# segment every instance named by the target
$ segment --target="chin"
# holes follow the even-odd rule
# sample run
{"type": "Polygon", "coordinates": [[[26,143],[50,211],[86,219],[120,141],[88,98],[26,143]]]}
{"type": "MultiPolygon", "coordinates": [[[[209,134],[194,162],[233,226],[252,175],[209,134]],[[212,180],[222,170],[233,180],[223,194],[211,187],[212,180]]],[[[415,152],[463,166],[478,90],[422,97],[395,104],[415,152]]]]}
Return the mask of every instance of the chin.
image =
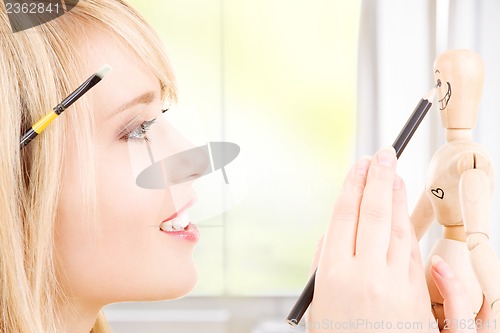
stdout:
{"type": "Polygon", "coordinates": [[[197,284],[198,280],[198,272],[195,268],[194,271],[180,283],[179,283],[175,289],[175,290],[170,289],[170,291],[169,295],[165,298],[163,298],[164,300],[171,299],[177,299],[187,295],[189,293],[194,289],[197,284]]]}
{"type": "Polygon", "coordinates": [[[147,301],[156,301],[177,299],[185,296],[194,289],[198,281],[198,272],[195,266],[193,265],[189,267],[183,267],[183,269],[178,271],[178,273],[173,276],[169,276],[166,280],[163,280],[157,284],[155,289],[153,293],[148,297],[147,301]]]}

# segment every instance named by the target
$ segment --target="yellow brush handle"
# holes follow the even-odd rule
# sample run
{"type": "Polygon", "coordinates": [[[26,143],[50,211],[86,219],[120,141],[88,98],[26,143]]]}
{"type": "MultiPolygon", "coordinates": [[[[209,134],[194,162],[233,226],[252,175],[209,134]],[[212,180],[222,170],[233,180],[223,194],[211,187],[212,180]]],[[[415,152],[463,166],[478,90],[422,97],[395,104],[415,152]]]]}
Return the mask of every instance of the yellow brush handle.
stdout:
{"type": "Polygon", "coordinates": [[[46,115],[41,119],[35,123],[32,127],[32,128],[35,132],[39,134],[55,119],[58,115],[53,111],[46,115]]]}

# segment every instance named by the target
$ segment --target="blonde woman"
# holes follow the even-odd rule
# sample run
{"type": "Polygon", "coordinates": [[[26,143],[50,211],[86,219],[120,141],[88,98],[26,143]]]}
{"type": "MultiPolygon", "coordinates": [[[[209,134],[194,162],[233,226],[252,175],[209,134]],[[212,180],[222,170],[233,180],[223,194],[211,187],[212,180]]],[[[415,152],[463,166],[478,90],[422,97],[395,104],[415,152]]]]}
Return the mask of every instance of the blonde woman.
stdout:
{"type": "MultiPolygon", "coordinates": [[[[158,37],[137,13],[121,0],[84,0],[63,16],[27,30],[13,33],[5,9],[0,8],[0,331],[24,333],[45,332],[109,332],[100,312],[104,305],[116,302],[157,300],[178,298],[190,292],[198,276],[191,256],[198,237],[196,226],[189,225],[180,231],[162,231],[159,227],[165,218],[179,212],[179,204],[161,191],[152,191],[136,186],[130,159],[129,143],[146,139],[150,128],[165,132],[165,149],[171,152],[187,150],[190,144],[164,123],[153,124],[165,106],[175,101],[176,91],[173,74],[158,37]],[[23,149],[18,148],[20,137],[29,127],[96,70],[106,63],[113,67],[113,72],[61,116],[40,136],[23,149]]],[[[418,261],[409,259],[410,250],[398,264],[415,266],[415,278],[402,287],[416,288],[412,295],[419,295],[413,302],[385,290],[377,296],[377,302],[367,303],[354,314],[359,318],[381,303],[396,308],[401,318],[429,318],[429,302],[418,261]],[[382,302],[386,296],[391,302],[382,302]]],[[[363,291],[359,286],[344,286],[323,267],[330,262],[329,247],[353,245],[332,242],[332,237],[328,237],[320,261],[318,292],[312,307],[311,320],[318,321],[338,315],[340,307],[330,300],[339,299],[337,289],[363,291]],[[329,281],[335,283],[335,288],[328,288],[329,281]]],[[[387,214],[380,217],[380,223],[391,223],[392,204],[398,213],[397,217],[404,225],[404,194],[400,187],[395,194],[400,200],[391,201],[396,163],[387,168],[390,182],[381,183],[368,178],[366,188],[371,183],[372,192],[365,194],[365,202],[376,202],[375,197],[386,200],[387,214]]],[[[190,183],[206,169],[203,161],[187,159],[169,175],[179,185],[177,198],[185,208],[196,198],[190,183]]],[[[341,209],[357,202],[360,196],[353,198],[348,190],[341,196],[332,223],[346,218],[341,209]]],[[[348,178],[346,188],[364,186],[369,162],[358,162],[359,178],[348,178]]],[[[449,293],[459,290],[450,282],[449,293]]],[[[358,216],[350,216],[349,221],[356,223],[358,216]]],[[[336,231],[347,227],[335,224],[336,231]]],[[[405,240],[410,241],[410,235],[405,232],[405,240]]]]}
{"type": "MultiPolygon", "coordinates": [[[[163,107],[176,97],[174,79],[159,39],[138,14],[121,1],[83,0],[72,10],[59,18],[25,31],[11,33],[6,11],[0,9],[0,95],[1,105],[0,120],[1,144],[0,245],[1,303],[0,332],[89,332],[93,326],[95,332],[106,332],[104,322],[96,317],[104,304],[129,300],[153,300],[178,298],[193,288],[197,278],[192,256],[197,233],[193,229],[191,238],[169,237],[159,230],[160,222],[177,211],[173,203],[157,192],[136,187],[130,172],[127,134],[160,114],[163,107]],[[84,80],[105,63],[113,66],[113,72],[53,124],[40,136],[23,149],[19,149],[19,136],[84,80]],[[138,103],[122,107],[131,100],[138,103]]],[[[186,178],[203,171],[200,164],[188,164],[175,176],[186,178]]],[[[167,149],[179,149],[185,142],[176,137],[167,149]]],[[[186,182],[185,203],[195,197],[186,182]]]]}

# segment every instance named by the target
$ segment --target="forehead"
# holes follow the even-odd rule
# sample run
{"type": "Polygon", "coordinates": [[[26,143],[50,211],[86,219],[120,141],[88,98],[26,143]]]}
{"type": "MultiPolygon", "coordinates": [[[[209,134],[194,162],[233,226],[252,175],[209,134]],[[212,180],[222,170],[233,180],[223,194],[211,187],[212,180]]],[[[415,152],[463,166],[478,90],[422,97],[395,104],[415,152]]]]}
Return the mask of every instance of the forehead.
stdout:
{"type": "Polygon", "coordinates": [[[97,33],[95,32],[90,35],[89,40],[82,53],[88,58],[85,61],[91,71],[96,72],[105,64],[110,65],[113,69],[90,93],[93,109],[99,111],[94,113],[97,121],[107,119],[113,114],[116,109],[120,107],[125,103],[147,92],[154,92],[158,94],[154,97],[160,99],[160,84],[158,79],[153,73],[135,53],[132,49],[112,36],[101,32],[97,33]]]}

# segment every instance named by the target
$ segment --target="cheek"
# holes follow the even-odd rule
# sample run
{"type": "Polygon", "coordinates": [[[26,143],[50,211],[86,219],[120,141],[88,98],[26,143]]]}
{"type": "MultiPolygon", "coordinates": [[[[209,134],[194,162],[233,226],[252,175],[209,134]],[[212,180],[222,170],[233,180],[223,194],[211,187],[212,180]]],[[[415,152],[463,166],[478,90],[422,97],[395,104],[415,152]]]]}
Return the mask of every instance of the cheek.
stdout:
{"type": "MultiPolygon", "coordinates": [[[[77,195],[72,195],[62,202],[60,212],[56,226],[56,245],[59,276],[63,277],[63,284],[76,298],[98,300],[104,304],[117,301],[166,299],[182,296],[193,287],[197,279],[197,274],[192,259],[193,245],[175,239],[159,231],[159,225],[169,211],[175,210],[168,192],[160,190],[148,190],[137,187],[127,162],[108,154],[106,158],[102,154],[96,171],[97,197],[97,210],[93,220],[87,220],[85,213],[87,207],[83,207],[77,195]]],[[[70,188],[77,188],[75,180],[70,177],[63,181],[63,193],[71,193],[70,188]]]]}

